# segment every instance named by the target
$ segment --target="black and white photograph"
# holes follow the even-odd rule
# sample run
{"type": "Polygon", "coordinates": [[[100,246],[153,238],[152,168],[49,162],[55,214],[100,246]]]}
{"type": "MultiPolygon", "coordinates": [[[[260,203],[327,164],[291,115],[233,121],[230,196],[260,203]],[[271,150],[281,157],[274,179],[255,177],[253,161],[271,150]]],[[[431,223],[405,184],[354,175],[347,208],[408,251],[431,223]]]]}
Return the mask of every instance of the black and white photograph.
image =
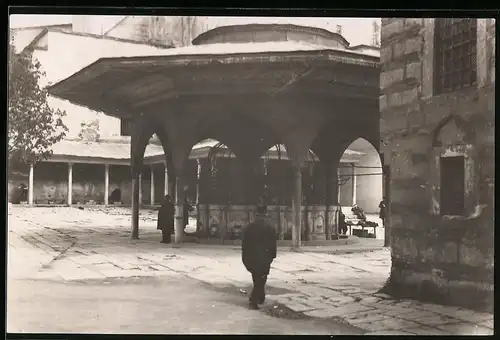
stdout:
{"type": "Polygon", "coordinates": [[[210,16],[138,11],[85,14],[32,14],[11,10],[8,21],[7,161],[6,330],[8,334],[69,334],[407,335],[494,335],[495,21],[494,16],[463,17],[452,11],[442,18],[397,16],[398,12],[372,12],[380,17],[334,15],[297,16],[284,10],[282,16],[220,14],[210,16]]]}

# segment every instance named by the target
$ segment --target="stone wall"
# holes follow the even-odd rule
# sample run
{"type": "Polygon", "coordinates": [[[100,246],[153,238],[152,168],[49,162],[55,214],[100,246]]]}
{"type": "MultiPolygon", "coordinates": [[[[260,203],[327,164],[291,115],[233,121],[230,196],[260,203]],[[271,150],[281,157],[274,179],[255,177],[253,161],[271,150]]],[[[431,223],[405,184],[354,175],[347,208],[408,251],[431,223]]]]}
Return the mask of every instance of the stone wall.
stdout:
{"type": "Polygon", "coordinates": [[[353,206],[353,190],[352,173],[352,169],[351,164],[341,164],[338,169],[339,178],[342,180],[339,184],[339,204],[342,206],[353,206]]]}
{"type": "Polygon", "coordinates": [[[50,201],[52,203],[62,204],[67,202],[67,193],[68,165],[63,163],[55,163],[42,162],[34,166],[34,182],[33,195],[35,204],[40,203],[46,204],[50,201]]]}
{"type": "MultiPolygon", "coordinates": [[[[208,227],[217,227],[221,233],[229,233],[236,226],[242,227],[255,220],[255,206],[250,206],[236,205],[230,206],[212,205],[200,204],[198,208],[198,229],[207,231],[208,227]]],[[[308,239],[312,240],[325,239],[326,206],[301,206],[302,224],[301,226],[303,235],[309,235],[308,239]]],[[[278,233],[285,237],[285,239],[291,239],[292,227],[292,208],[287,206],[268,206],[268,216],[271,223],[276,229],[278,233]]],[[[337,224],[336,214],[338,207],[334,206],[329,208],[329,224],[336,228],[337,224]]]]}
{"type": "Polygon", "coordinates": [[[493,302],[494,236],[493,208],[494,172],[494,65],[491,61],[494,57],[494,21],[489,19],[478,19],[477,86],[454,92],[438,95],[433,92],[434,19],[406,18],[383,18],[382,23],[381,38],[381,94],[380,98],[382,151],[385,164],[390,166],[391,172],[390,192],[392,267],[388,286],[392,292],[400,292],[420,298],[440,299],[444,302],[472,307],[491,307],[493,302]],[[465,173],[465,216],[440,216],[440,156],[463,154],[466,158],[465,173]]]}
{"type": "Polygon", "coordinates": [[[383,197],[383,178],[380,157],[374,148],[373,152],[369,152],[366,156],[362,157],[357,165],[356,172],[356,202],[366,213],[375,214],[379,214],[379,204],[383,197]]]}

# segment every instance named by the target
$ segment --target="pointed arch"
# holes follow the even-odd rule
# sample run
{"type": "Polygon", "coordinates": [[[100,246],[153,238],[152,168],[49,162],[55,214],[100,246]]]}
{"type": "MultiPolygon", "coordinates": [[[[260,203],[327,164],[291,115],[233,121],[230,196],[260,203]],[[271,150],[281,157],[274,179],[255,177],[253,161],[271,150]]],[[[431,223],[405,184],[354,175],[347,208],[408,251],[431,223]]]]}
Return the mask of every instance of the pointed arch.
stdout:
{"type": "Polygon", "coordinates": [[[339,192],[338,192],[340,204],[346,206],[357,204],[368,213],[377,213],[379,204],[383,197],[383,181],[382,160],[378,149],[368,139],[359,136],[346,146],[339,159],[338,167],[339,179],[339,192]]]}
{"type": "Polygon", "coordinates": [[[457,145],[464,144],[473,144],[474,139],[475,135],[473,129],[470,128],[468,122],[464,119],[458,115],[454,114],[450,114],[441,120],[436,127],[432,133],[432,146],[435,147],[443,146],[443,142],[446,144],[453,144],[457,145]],[[442,138],[447,138],[443,134],[448,128],[451,135],[452,135],[449,141],[443,141],[442,138]]]}
{"type": "Polygon", "coordinates": [[[156,135],[160,141],[164,152],[166,165],[169,172],[174,171],[172,163],[172,159],[170,151],[169,141],[167,133],[165,129],[153,119],[145,119],[142,115],[133,119],[133,128],[131,140],[131,167],[132,175],[140,174],[144,160],[144,154],[147,146],[152,136],[156,135]]]}

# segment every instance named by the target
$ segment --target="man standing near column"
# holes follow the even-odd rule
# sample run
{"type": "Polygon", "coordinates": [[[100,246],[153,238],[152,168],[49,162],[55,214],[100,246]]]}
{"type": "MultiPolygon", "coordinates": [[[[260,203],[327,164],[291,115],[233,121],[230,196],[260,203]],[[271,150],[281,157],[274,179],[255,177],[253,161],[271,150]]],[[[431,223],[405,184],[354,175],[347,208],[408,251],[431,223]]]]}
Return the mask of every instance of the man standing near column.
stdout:
{"type": "Polygon", "coordinates": [[[276,231],[267,220],[267,207],[263,204],[259,204],[257,207],[256,221],[246,226],[243,233],[242,250],[242,261],[248,271],[252,274],[253,288],[249,300],[249,305],[250,309],[258,309],[258,304],[264,303],[265,299],[265,286],[270,269],[271,264],[277,254],[277,242],[276,231]]]}

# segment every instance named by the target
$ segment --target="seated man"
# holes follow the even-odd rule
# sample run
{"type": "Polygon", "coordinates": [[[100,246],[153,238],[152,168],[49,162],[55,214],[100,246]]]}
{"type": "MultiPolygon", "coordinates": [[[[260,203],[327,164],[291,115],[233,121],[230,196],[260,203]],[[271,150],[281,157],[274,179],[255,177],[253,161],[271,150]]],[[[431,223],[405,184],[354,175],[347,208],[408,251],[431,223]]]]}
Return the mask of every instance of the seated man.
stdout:
{"type": "Polygon", "coordinates": [[[354,204],[351,210],[360,221],[366,221],[366,217],[364,213],[363,209],[356,204],[354,204]]]}
{"type": "Polygon", "coordinates": [[[121,191],[118,187],[117,189],[113,190],[110,196],[109,197],[109,203],[112,204],[121,202],[121,191]]]}

